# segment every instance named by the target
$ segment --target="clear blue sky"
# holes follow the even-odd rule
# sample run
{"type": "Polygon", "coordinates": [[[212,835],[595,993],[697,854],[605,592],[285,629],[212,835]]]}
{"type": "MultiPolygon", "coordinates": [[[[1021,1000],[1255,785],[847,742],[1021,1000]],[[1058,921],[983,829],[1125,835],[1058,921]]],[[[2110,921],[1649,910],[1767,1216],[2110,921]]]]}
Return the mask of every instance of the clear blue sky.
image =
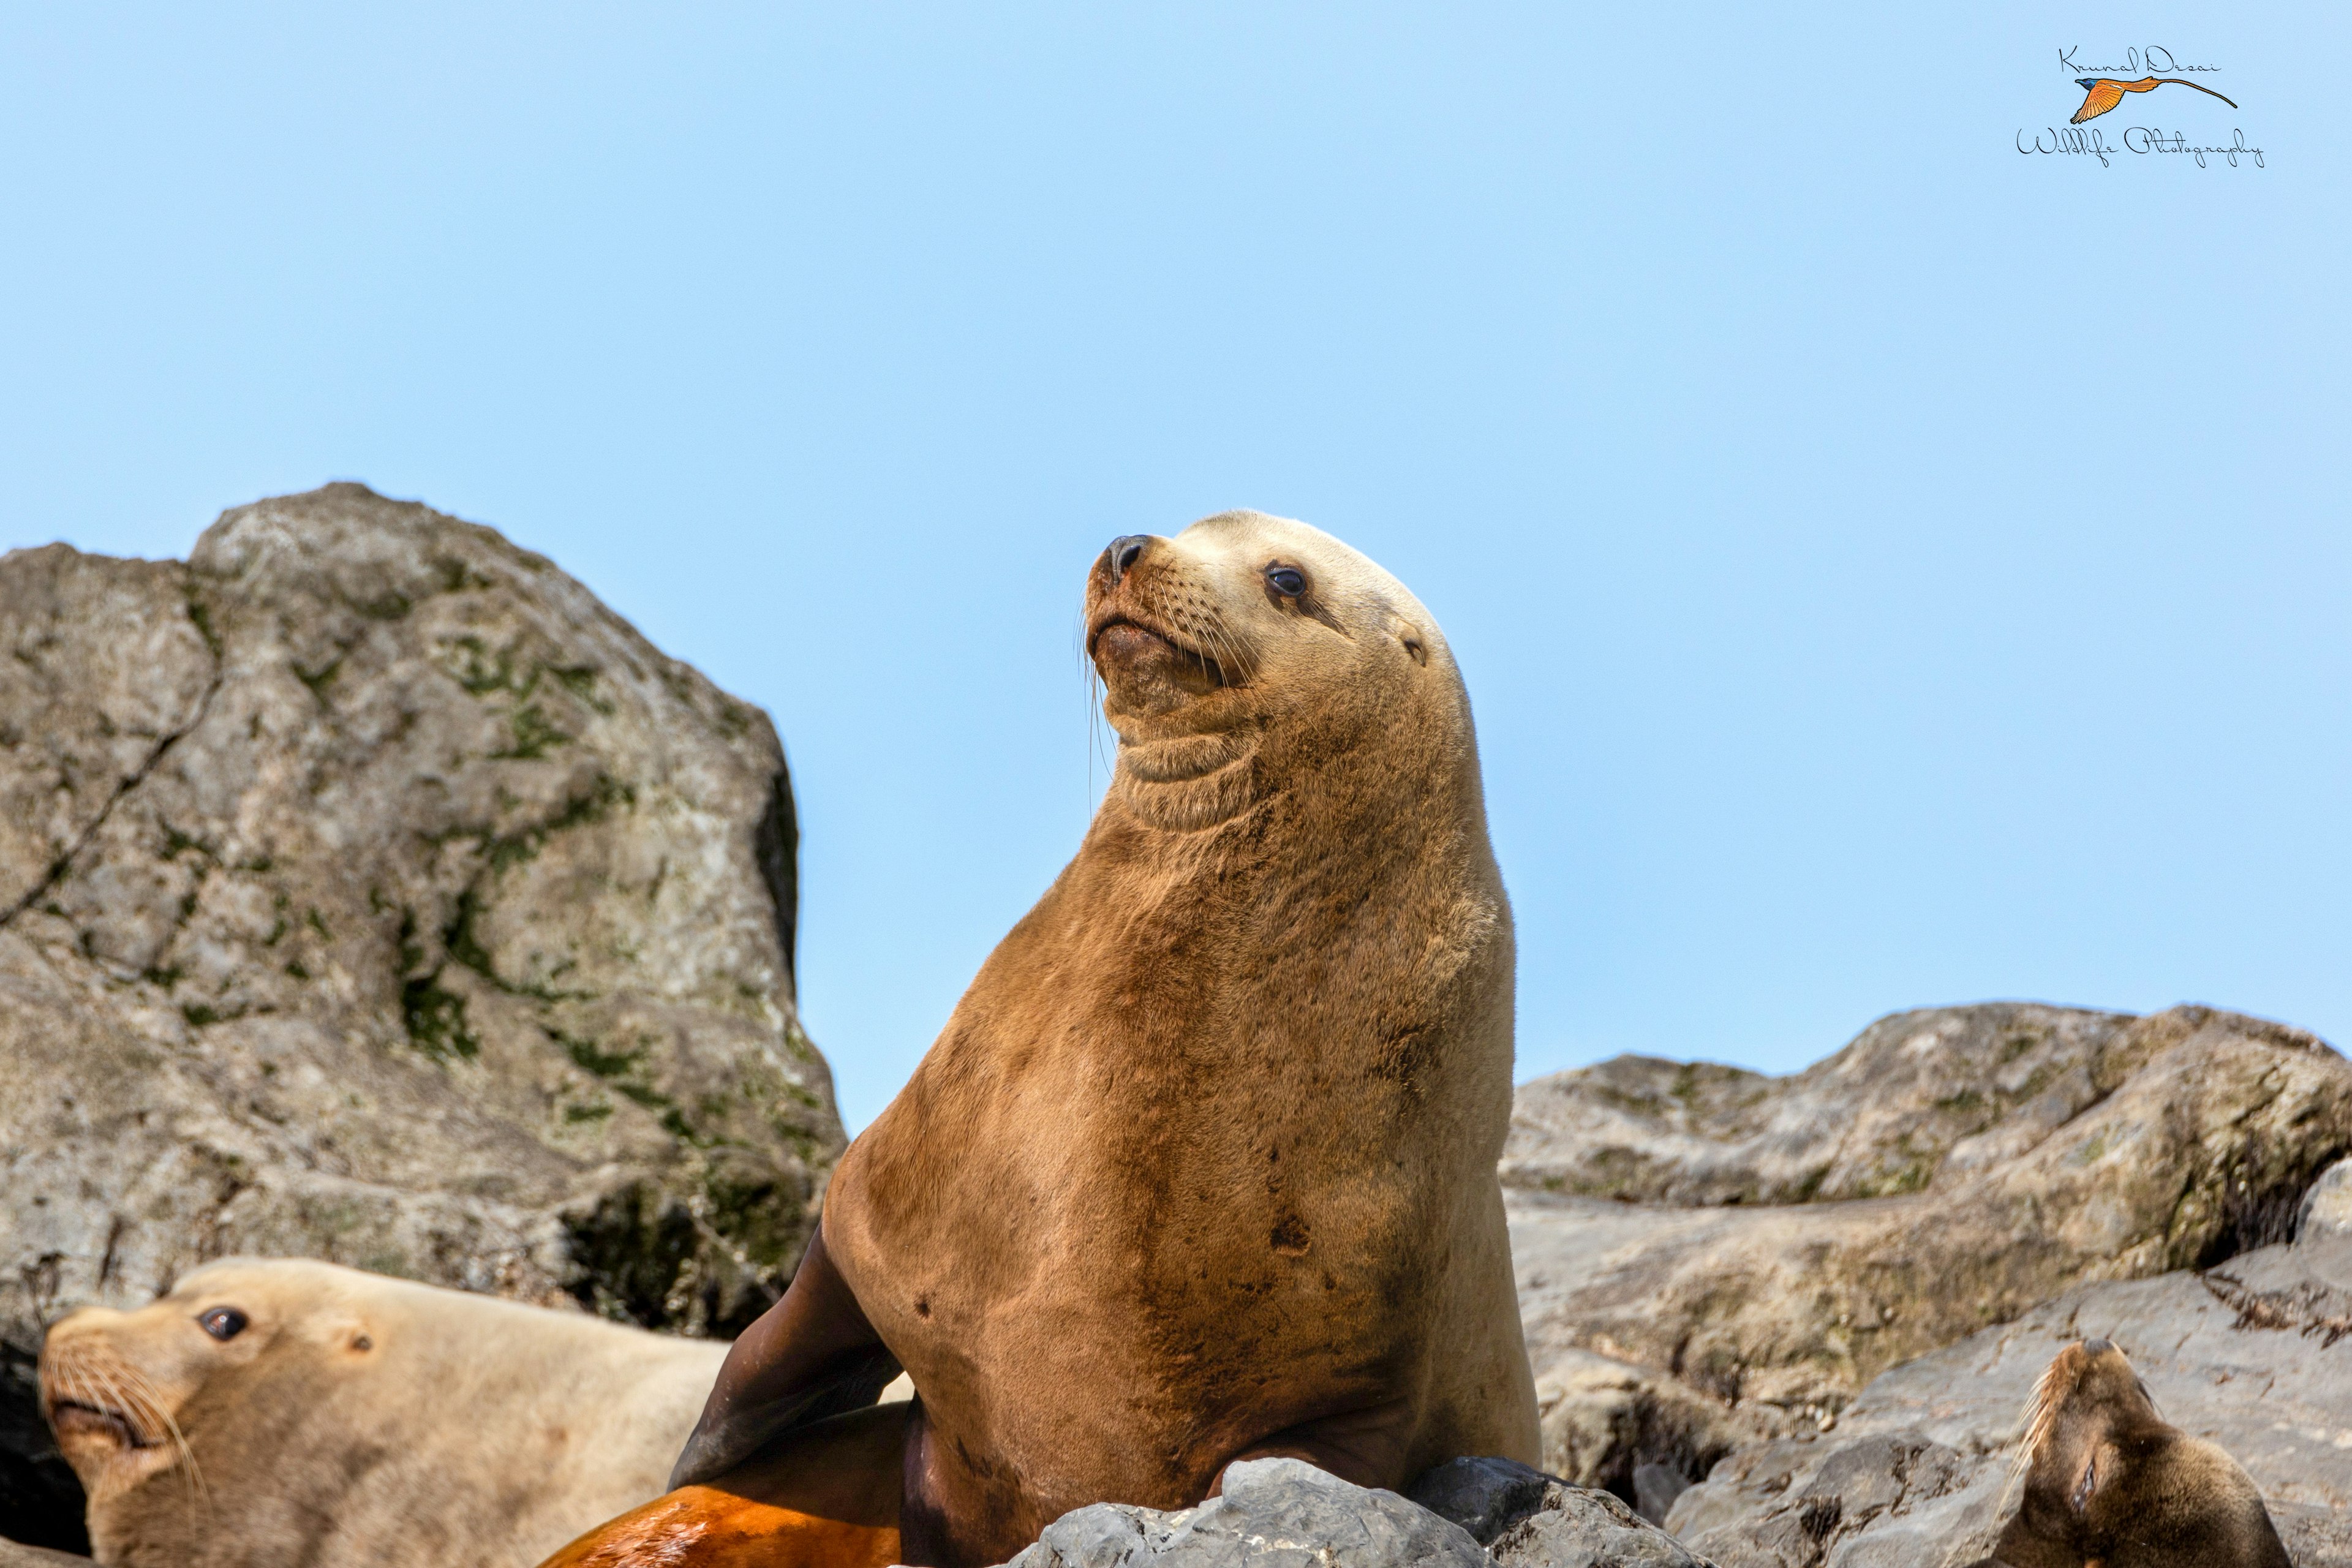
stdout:
{"type": "Polygon", "coordinates": [[[2346,8],[2004,5],[1957,7],[511,5],[11,5],[0,25],[0,542],[178,555],[223,506],[344,477],[490,523],[560,561],[666,647],[772,711],[790,750],[804,826],[803,1007],[856,1126],[895,1092],[985,952],[1075,849],[1098,784],[1075,627],[1083,571],[1105,541],[1241,504],[1305,518],[1348,538],[1409,582],[1447,628],[1475,695],[1497,849],[1518,911],[1521,1076],[1633,1050],[1793,1068],[1895,1007],[2012,995],[2141,1010],[2202,999],[2351,1037],[2352,528],[2347,528],[2347,115],[2329,83],[2352,47],[2346,8]],[[2021,155],[2101,75],[2153,42],[2240,106],[2166,86],[2098,122],[2112,147],[2137,125],[2264,148],[2264,168],[2147,153],[2021,155]]]}

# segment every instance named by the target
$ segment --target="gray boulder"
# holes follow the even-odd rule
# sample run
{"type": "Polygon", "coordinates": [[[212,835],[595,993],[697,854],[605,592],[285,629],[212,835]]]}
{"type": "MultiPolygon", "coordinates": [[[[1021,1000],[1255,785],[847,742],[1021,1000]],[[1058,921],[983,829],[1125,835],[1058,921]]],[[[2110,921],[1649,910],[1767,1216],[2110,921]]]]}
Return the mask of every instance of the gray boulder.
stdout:
{"type": "Polygon", "coordinates": [[[0,1540],[0,1568],[89,1568],[93,1560],[88,1557],[0,1540]]]}
{"type": "Polygon", "coordinates": [[[1073,1511],[1046,1528],[1039,1541],[1017,1554],[1006,1568],[1123,1568],[1152,1563],[1172,1568],[1218,1568],[1246,1563],[1261,1568],[1486,1568],[1487,1554],[1467,1531],[1390,1491],[1360,1488],[1299,1460],[1277,1458],[1234,1464],[1226,1469],[1222,1495],[1192,1509],[1171,1512],[1122,1504],[1097,1504],[1073,1511]]]}
{"type": "Polygon", "coordinates": [[[1494,1458],[1460,1458],[1424,1474],[1409,1494],[1412,1500],[1469,1532],[1503,1568],[1707,1568],[1681,1543],[1640,1517],[1611,1493],[1579,1487],[1513,1461],[1494,1458]]]}
{"type": "Polygon", "coordinates": [[[30,1396],[43,1324],[79,1303],[140,1304],[193,1264],[230,1252],[306,1256],[691,1332],[730,1332],[772,1300],[803,1246],[842,1136],[825,1064],[798,1026],[791,973],[796,832],[782,752],[766,718],[657,650],[564,574],[486,529],[342,484],[225,513],[183,564],[89,557],[59,544],[0,559],[0,1534],[56,1542],[22,1521],[64,1495],[30,1396]]]}
{"type": "Polygon", "coordinates": [[[2210,1265],[2294,1234],[2298,1209],[2321,1171],[2352,1147],[2352,1065],[2303,1031],[2203,1007],[2181,1007],[2145,1017],[2000,1003],[1882,1019],[1834,1057],[1789,1079],[1626,1058],[1522,1088],[1503,1168],[1523,1318],[1543,1404],[1546,1467],[1638,1501],[1634,1473],[1695,1479],[1735,1446],[1807,1432],[1832,1419],[1878,1373],[2021,1314],[2075,1285],[2210,1265]]]}
{"type": "Polygon", "coordinates": [[[1464,1458],[1427,1472],[1407,1496],[1358,1487],[1301,1460],[1268,1459],[1229,1466],[1221,1495],[1192,1509],[1170,1512],[1121,1504],[1100,1504],[1076,1510],[1052,1524],[1005,1568],[1127,1568],[1150,1563],[1171,1568],[1403,1568],[1418,1564],[1461,1568],[1707,1568],[1673,1538],[1641,1520],[1612,1496],[1571,1486],[1554,1477],[1501,1458],[1464,1458]]]}
{"type": "Polygon", "coordinates": [[[1667,1521],[1675,1534],[1726,1568],[1961,1567],[1986,1554],[2016,1504],[2011,1483],[2020,1417],[2034,1382],[2061,1347],[2084,1337],[2108,1337],[2126,1352],[2167,1420],[2228,1450],[2256,1481],[2298,1568],[2352,1568],[2352,1238],[2322,1237],[2257,1249],[2211,1270],[2078,1287],[2012,1321],[1888,1371],[1871,1383],[1823,1432],[1744,1447],[1678,1498],[1667,1521]]]}
{"type": "Polygon", "coordinates": [[[2298,1212],[2297,1237],[2311,1237],[2328,1235],[2352,1236],[2352,1157],[2334,1163],[2313,1185],[2298,1212]]]}

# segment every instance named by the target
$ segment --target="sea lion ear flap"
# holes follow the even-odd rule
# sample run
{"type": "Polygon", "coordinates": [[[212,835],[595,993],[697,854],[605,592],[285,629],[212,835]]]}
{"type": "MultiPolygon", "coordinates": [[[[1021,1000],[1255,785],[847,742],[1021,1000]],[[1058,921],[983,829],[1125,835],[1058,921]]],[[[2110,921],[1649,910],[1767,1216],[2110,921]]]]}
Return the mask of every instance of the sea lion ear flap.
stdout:
{"type": "Polygon", "coordinates": [[[1412,623],[1401,617],[1393,617],[1391,623],[1391,629],[1408,654],[1418,665],[1426,666],[1428,659],[1426,645],[1420,628],[1412,623]]]}
{"type": "Polygon", "coordinates": [[[331,1351],[364,1355],[374,1349],[374,1338],[365,1320],[354,1310],[331,1310],[316,1316],[301,1326],[302,1338],[331,1351]]]}

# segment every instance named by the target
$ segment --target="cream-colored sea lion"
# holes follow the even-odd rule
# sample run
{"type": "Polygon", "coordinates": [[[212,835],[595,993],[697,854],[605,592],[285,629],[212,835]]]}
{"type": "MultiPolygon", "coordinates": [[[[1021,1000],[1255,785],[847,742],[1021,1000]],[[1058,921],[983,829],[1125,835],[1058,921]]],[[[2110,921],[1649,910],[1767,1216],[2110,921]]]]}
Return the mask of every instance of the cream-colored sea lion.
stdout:
{"type": "Polygon", "coordinates": [[[194,1270],[152,1305],[128,1312],[85,1308],[50,1328],[40,1364],[43,1408],[89,1497],[89,1529],[98,1561],[121,1568],[360,1568],[509,1566],[534,1562],[589,1525],[654,1496],[726,1352],[720,1344],[661,1337],[579,1314],[543,1310],[304,1260],[228,1259],[194,1270]]]}
{"type": "Polygon", "coordinates": [[[1106,1499],[1166,1508],[1199,1502],[1235,1459],[1297,1456],[1364,1485],[1399,1488],[1433,1464],[1465,1454],[1538,1459],[1537,1421],[1495,1168],[1510,1113],[1513,1011],[1512,922],[1488,839],[1467,693],[1435,620],[1397,580],[1334,538],[1295,521],[1235,511],[1166,537],[1118,539],[1090,570],[1086,632],[1120,747],[1113,780],[1076,858],[992,954],[907,1087],[846,1152],[832,1180],[819,1232],[784,1299],[737,1342],[671,1481],[727,1488],[768,1441],[862,1404],[902,1364],[918,1392],[903,1451],[902,1560],[951,1568],[1004,1561],[1066,1510],[1106,1499]]]}
{"type": "Polygon", "coordinates": [[[2093,1338],[2062,1349],[2040,1380],[2028,1408],[2020,1459],[2023,1488],[2021,1506],[1979,1568],[2292,1568],[2255,1483],[2226,1451],[2165,1423],[2126,1355],[2109,1341],[2093,1338]]]}

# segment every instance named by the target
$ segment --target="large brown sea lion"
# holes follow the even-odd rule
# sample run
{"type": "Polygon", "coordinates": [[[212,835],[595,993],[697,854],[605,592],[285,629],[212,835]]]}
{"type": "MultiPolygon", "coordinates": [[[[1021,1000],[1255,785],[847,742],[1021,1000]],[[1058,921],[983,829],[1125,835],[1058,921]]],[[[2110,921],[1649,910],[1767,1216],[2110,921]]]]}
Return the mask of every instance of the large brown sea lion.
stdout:
{"type": "Polygon", "coordinates": [[[2109,1341],[2095,1338],[2062,1349],[2040,1381],[2028,1410],[2021,1458],[2023,1484],[2021,1506],[1979,1568],[2291,1568],[2290,1561],[2253,1481],[2225,1450],[2164,1423],[2126,1355],[2109,1341]]]}
{"type": "Polygon", "coordinates": [[[724,1354],[724,1346],[628,1330],[583,1314],[552,1311],[308,1261],[232,1259],[194,1270],[152,1305],[130,1312],[85,1308],[50,1329],[40,1364],[44,1409],[89,1497],[89,1529],[98,1561],[121,1568],[462,1568],[532,1563],[587,1526],[655,1495],[724,1354]]]}
{"type": "MultiPolygon", "coordinates": [[[[902,1559],[948,1568],[1003,1562],[1066,1510],[1106,1499],[1166,1508],[1199,1502],[1235,1459],[1297,1456],[1363,1485],[1395,1488],[1460,1454],[1538,1458],[1536,1414],[1495,1169],[1509,1116],[1514,989],[1511,919],[1489,843],[1465,688],[1433,617],[1394,578],[1332,537],[1299,523],[1242,511],[1203,520],[1176,536],[1116,540],[1090,570],[1086,634],[1120,746],[1113,780],[1075,860],[991,955],[906,1089],[847,1152],[832,1180],[819,1232],[784,1299],[736,1343],[672,1482],[768,1497],[737,1468],[774,1438],[862,1405],[901,1365],[918,1392],[902,1453],[902,1559]]],[[[628,1550],[691,1552],[692,1508],[667,1541],[642,1510],[628,1550]]],[[[624,1561],[618,1541],[589,1536],[565,1561],[624,1561]]],[[[818,1542],[774,1563],[832,1561],[818,1542]]]]}

